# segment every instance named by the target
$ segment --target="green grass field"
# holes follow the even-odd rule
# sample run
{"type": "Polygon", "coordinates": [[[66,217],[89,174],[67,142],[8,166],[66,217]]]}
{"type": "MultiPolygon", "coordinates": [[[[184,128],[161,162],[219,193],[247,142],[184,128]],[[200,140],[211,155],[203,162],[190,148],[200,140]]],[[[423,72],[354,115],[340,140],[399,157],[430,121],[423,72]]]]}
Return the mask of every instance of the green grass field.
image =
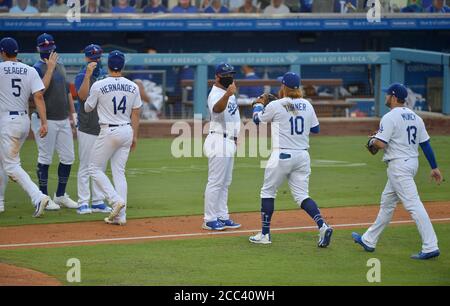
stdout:
{"type": "MultiPolygon", "coordinates": [[[[183,215],[197,215],[203,213],[203,195],[207,177],[207,158],[173,158],[170,151],[172,140],[166,139],[159,140],[141,140],[137,151],[131,154],[127,167],[129,218],[183,215]]],[[[385,165],[381,160],[381,155],[371,156],[363,147],[366,137],[312,137],[311,142],[312,174],[310,182],[310,195],[323,207],[332,207],[377,204],[386,181],[385,165]]],[[[230,189],[229,207],[231,212],[259,211],[259,193],[263,180],[264,170],[260,168],[260,158],[236,158],[233,176],[233,182],[230,189]]],[[[17,184],[9,182],[6,196],[6,212],[0,216],[0,226],[42,223],[68,222],[99,219],[97,215],[87,216],[78,216],[74,211],[66,210],[46,213],[45,218],[33,219],[31,215],[33,210],[30,200],[17,184]]],[[[429,181],[429,166],[421,154],[419,173],[416,180],[422,199],[426,201],[441,200],[450,200],[450,190],[448,180],[439,187],[429,181]]],[[[450,174],[450,137],[433,137],[433,145],[443,174],[450,174]]],[[[21,153],[23,167],[37,182],[35,170],[37,154],[35,143],[29,140],[24,146],[21,153]]],[[[280,188],[275,207],[280,210],[296,208],[286,183],[280,188]]],[[[57,184],[57,158],[50,170],[49,192],[53,194],[57,184]]],[[[74,165],[68,187],[68,193],[76,200],[76,177],[77,165],[74,165]]]]}
{"type": "MultiPolygon", "coordinates": [[[[79,258],[81,266],[81,285],[271,285],[370,285],[366,279],[368,258],[378,258],[381,263],[381,285],[450,285],[450,239],[442,239],[440,243],[442,254],[437,260],[420,262],[409,259],[411,253],[420,249],[420,241],[415,227],[410,226],[388,228],[374,253],[366,253],[350,239],[350,230],[339,230],[335,233],[332,245],[326,249],[316,248],[316,233],[305,233],[273,234],[273,245],[266,246],[249,244],[246,236],[183,240],[177,241],[158,241],[145,243],[118,245],[104,245],[4,251],[0,251],[0,261],[27,267],[54,276],[67,285],[66,274],[69,269],[66,265],[69,258],[79,258]]],[[[436,229],[438,236],[445,237],[450,231],[450,224],[437,224],[436,229]]]]}
{"type": "MultiPolygon", "coordinates": [[[[420,249],[420,241],[416,228],[411,225],[391,227],[386,230],[374,254],[365,253],[352,242],[349,230],[336,230],[330,249],[317,249],[316,244],[316,233],[275,233],[271,246],[251,245],[246,236],[148,242],[142,243],[32,249],[0,250],[0,261],[30,268],[54,276],[66,285],[67,259],[80,258],[82,271],[82,285],[337,285],[367,285],[366,274],[369,269],[366,265],[368,258],[377,258],[381,261],[382,277],[381,285],[450,285],[450,240],[445,238],[450,235],[450,224],[437,224],[435,228],[440,239],[441,256],[436,260],[421,262],[410,260],[408,255],[420,249]]],[[[203,211],[203,196],[207,175],[207,160],[203,158],[173,158],[170,152],[171,139],[141,140],[137,151],[130,156],[127,173],[129,192],[128,218],[187,215],[201,215],[203,211]]],[[[380,155],[373,157],[363,147],[366,137],[316,137],[311,140],[312,175],[310,185],[310,195],[323,207],[332,207],[377,204],[386,181],[385,167],[380,155]]],[[[259,211],[259,192],[263,179],[263,170],[259,167],[261,158],[237,158],[230,193],[229,205],[231,212],[259,211]]],[[[48,212],[42,219],[33,219],[30,200],[17,184],[10,183],[7,190],[6,212],[0,215],[0,226],[94,220],[101,220],[101,215],[78,216],[73,210],[64,209],[58,212],[48,212]]],[[[429,165],[421,154],[419,174],[415,177],[423,201],[450,200],[450,190],[448,180],[439,187],[429,181],[429,165]]],[[[450,174],[450,137],[433,137],[432,143],[443,175],[450,174]]],[[[35,180],[36,147],[34,142],[26,142],[21,154],[23,166],[35,180]]],[[[286,184],[279,191],[275,208],[282,210],[296,208],[286,184]]],[[[51,167],[49,191],[53,193],[56,187],[57,162],[51,167]]],[[[76,198],[76,164],[68,188],[69,194],[76,198]]]]}

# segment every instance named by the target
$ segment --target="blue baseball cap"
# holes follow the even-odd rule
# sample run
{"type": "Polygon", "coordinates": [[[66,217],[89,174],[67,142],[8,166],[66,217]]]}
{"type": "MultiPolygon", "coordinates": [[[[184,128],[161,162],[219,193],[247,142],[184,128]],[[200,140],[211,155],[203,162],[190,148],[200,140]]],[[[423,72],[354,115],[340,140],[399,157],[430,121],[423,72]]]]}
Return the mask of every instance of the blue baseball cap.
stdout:
{"type": "Polygon", "coordinates": [[[13,38],[9,37],[4,37],[6,38],[1,39],[0,44],[0,52],[4,52],[9,56],[18,54],[19,49],[17,41],[13,38]]]}
{"type": "Polygon", "coordinates": [[[111,52],[110,53],[108,57],[108,66],[111,70],[116,71],[120,71],[123,69],[125,62],[125,56],[121,51],[115,50],[111,52]]]}
{"type": "Polygon", "coordinates": [[[406,87],[402,84],[398,83],[393,83],[389,88],[382,90],[387,93],[386,94],[397,97],[397,99],[401,100],[405,100],[407,98],[408,94],[406,87]]]}
{"type": "Polygon", "coordinates": [[[41,53],[48,53],[54,51],[56,48],[55,42],[53,36],[49,34],[45,33],[44,33],[37,37],[37,43],[38,51],[41,53]]]}
{"type": "Polygon", "coordinates": [[[217,65],[215,70],[215,74],[220,76],[228,74],[235,74],[236,72],[233,66],[229,64],[225,63],[220,63],[222,64],[217,65]]]}
{"type": "Polygon", "coordinates": [[[89,58],[89,59],[96,60],[100,58],[101,58],[103,52],[102,48],[98,45],[94,44],[91,44],[84,48],[84,50],[85,56],[89,58]]]}
{"type": "Polygon", "coordinates": [[[283,76],[278,78],[279,82],[280,80],[282,84],[289,88],[294,89],[299,89],[300,87],[300,76],[293,72],[288,72],[283,75],[283,76]]]}

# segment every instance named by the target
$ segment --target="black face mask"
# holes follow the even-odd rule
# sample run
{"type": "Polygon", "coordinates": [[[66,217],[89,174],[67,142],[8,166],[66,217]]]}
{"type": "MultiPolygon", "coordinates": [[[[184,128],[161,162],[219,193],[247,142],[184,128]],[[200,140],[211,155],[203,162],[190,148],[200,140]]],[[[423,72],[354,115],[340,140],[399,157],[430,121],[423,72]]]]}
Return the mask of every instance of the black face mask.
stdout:
{"type": "Polygon", "coordinates": [[[234,79],[233,77],[222,77],[219,79],[219,83],[226,88],[227,88],[233,83],[234,79]]]}
{"type": "Polygon", "coordinates": [[[40,53],[40,56],[42,60],[47,59],[49,59],[51,53],[40,53]]]}

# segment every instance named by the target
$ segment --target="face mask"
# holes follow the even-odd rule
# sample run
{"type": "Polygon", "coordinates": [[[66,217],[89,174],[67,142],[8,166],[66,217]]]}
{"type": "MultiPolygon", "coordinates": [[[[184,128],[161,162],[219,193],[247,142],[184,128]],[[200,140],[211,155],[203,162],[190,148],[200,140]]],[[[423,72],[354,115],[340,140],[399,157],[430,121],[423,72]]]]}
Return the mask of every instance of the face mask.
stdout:
{"type": "Polygon", "coordinates": [[[97,78],[100,74],[100,71],[102,67],[101,65],[101,61],[99,61],[98,60],[97,65],[93,72],[93,76],[97,78]]]}
{"type": "Polygon", "coordinates": [[[219,83],[226,88],[228,88],[233,82],[234,81],[233,77],[222,77],[219,79],[219,83]]]}
{"type": "Polygon", "coordinates": [[[49,59],[51,53],[40,53],[40,56],[42,60],[47,59],[49,59]]]}

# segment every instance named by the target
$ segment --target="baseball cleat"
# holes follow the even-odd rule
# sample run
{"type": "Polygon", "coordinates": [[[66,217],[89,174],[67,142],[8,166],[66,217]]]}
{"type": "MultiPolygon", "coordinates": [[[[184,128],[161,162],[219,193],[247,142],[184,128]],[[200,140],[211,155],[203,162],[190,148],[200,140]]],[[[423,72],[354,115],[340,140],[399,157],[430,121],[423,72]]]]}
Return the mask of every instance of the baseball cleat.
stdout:
{"type": "Polygon", "coordinates": [[[214,221],[206,222],[203,223],[202,228],[206,230],[213,230],[220,231],[225,229],[224,224],[217,220],[214,221]]]}
{"type": "Polygon", "coordinates": [[[262,234],[262,232],[260,232],[253,236],[251,236],[250,235],[249,240],[251,243],[260,244],[271,244],[271,238],[270,234],[262,234]]]}
{"type": "Polygon", "coordinates": [[[427,253],[420,252],[411,256],[411,259],[421,260],[425,260],[437,257],[440,255],[440,251],[438,250],[437,250],[427,253]]]}
{"type": "Polygon", "coordinates": [[[79,204],[71,199],[70,198],[68,194],[64,194],[63,196],[57,197],[55,194],[54,199],[54,201],[57,205],[72,209],[74,209],[78,208],[79,204]]]}
{"type": "Polygon", "coordinates": [[[333,229],[326,224],[324,223],[322,227],[320,228],[319,232],[319,236],[318,247],[322,248],[326,248],[330,243],[331,241],[331,237],[333,233],[333,229]]]}
{"type": "Polygon", "coordinates": [[[126,204],[122,203],[118,202],[118,203],[113,204],[113,206],[109,216],[106,218],[105,219],[105,223],[107,218],[110,222],[111,222],[115,221],[114,220],[119,214],[123,207],[124,209],[125,205],[126,204]]]}
{"type": "Polygon", "coordinates": [[[108,219],[110,218],[108,217],[104,219],[104,220],[106,224],[114,225],[118,225],[122,226],[126,225],[126,219],[124,218],[117,217],[112,220],[108,219]]]}
{"type": "Polygon", "coordinates": [[[55,211],[60,210],[60,206],[53,201],[49,198],[49,202],[47,206],[46,205],[45,210],[50,211],[55,211]]]}
{"type": "Polygon", "coordinates": [[[86,204],[82,204],[84,205],[80,205],[77,209],[77,214],[83,215],[84,214],[91,214],[92,212],[91,208],[86,204]]]}
{"type": "Polygon", "coordinates": [[[104,203],[100,203],[102,204],[92,204],[91,208],[93,213],[98,213],[96,212],[103,213],[111,213],[112,210],[113,209],[104,203]]]}
{"type": "Polygon", "coordinates": [[[33,213],[33,217],[37,218],[42,216],[44,213],[44,211],[49,204],[52,204],[49,202],[52,202],[49,196],[44,196],[41,200],[35,207],[35,212],[33,213]]]}
{"type": "Polygon", "coordinates": [[[226,220],[218,219],[219,222],[222,223],[222,224],[225,229],[227,228],[232,229],[236,229],[241,227],[241,224],[236,223],[231,219],[226,220]]]}
{"type": "Polygon", "coordinates": [[[362,236],[355,232],[352,233],[352,237],[354,241],[354,242],[359,244],[363,247],[365,251],[370,252],[374,252],[375,250],[375,248],[370,247],[363,242],[362,240],[362,236]]]}

